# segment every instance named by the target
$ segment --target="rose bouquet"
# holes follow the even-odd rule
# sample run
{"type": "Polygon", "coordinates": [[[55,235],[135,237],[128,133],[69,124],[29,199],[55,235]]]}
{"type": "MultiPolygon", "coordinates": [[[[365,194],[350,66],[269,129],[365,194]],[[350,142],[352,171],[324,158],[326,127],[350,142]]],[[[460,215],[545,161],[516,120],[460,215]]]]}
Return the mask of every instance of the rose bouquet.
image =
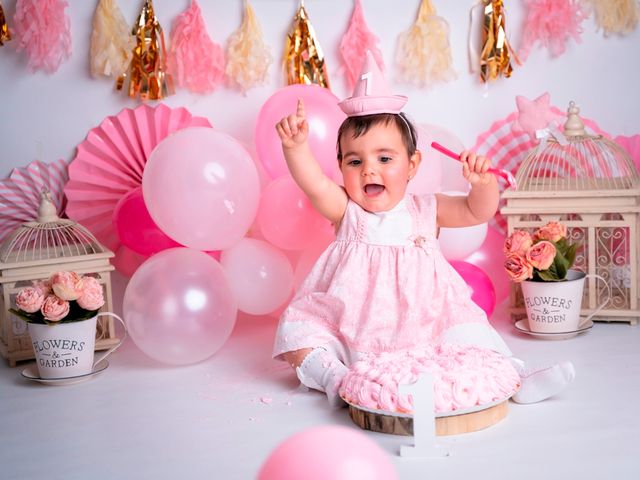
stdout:
{"type": "Polygon", "coordinates": [[[85,320],[94,316],[104,304],[103,288],[96,278],[89,276],[81,276],[74,272],[63,272],[55,272],[48,280],[35,282],[31,286],[21,289],[16,296],[16,303],[17,309],[11,308],[9,311],[30,323],[45,324],[67,323],[85,320]]]}
{"type": "Polygon", "coordinates": [[[568,242],[566,225],[556,222],[550,222],[535,231],[533,235],[525,231],[515,231],[505,240],[504,251],[506,258],[504,266],[510,278],[515,282],[521,282],[525,280],[542,281],[561,281],[565,279],[568,271],[574,263],[578,244],[568,242]]]}

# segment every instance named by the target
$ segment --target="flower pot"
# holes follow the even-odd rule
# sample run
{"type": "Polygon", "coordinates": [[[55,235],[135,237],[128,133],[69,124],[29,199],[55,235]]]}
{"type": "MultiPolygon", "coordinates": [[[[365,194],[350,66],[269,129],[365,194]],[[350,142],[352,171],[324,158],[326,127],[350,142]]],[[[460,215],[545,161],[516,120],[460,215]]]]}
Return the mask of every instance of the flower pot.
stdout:
{"type": "Polygon", "coordinates": [[[94,366],[116,350],[122,343],[126,337],[126,328],[122,318],[112,313],[99,313],[94,317],[80,321],[50,325],[29,323],[28,328],[31,337],[40,379],[58,379],[74,377],[91,373],[94,366]],[[125,328],[124,334],[119,343],[100,355],[98,359],[94,361],[94,354],[97,316],[110,315],[117,319],[125,328]]]}
{"type": "Polygon", "coordinates": [[[530,331],[538,333],[559,333],[572,332],[578,329],[579,324],[590,319],[609,303],[609,294],[604,302],[595,309],[589,316],[582,320],[580,314],[583,295],[584,283],[587,277],[592,276],[602,281],[609,288],[606,281],[600,276],[575,270],[568,270],[566,280],[555,282],[543,282],[526,280],[521,283],[522,290],[530,331]]]}

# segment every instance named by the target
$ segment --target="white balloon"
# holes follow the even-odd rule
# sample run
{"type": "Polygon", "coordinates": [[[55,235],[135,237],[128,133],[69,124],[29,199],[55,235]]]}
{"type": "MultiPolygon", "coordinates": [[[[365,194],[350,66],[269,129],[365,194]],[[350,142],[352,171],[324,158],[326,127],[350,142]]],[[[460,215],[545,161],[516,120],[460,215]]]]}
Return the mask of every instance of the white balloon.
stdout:
{"type": "Polygon", "coordinates": [[[220,262],[225,271],[231,290],[234,294],[238,303],[238,309],[246,313],[257,315],[267,314],[277,309],[288,299],[293,287],[293,269],[289,260],[285,254],[272,245],[264,241],[250,238],[243,238],[238,244],[222,252],[220,262]]]}

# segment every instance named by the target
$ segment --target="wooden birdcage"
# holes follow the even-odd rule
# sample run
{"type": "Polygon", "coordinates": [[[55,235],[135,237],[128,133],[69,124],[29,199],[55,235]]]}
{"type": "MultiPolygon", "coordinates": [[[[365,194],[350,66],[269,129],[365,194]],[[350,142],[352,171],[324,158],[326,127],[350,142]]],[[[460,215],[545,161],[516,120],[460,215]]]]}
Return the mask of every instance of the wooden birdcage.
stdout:
{"type": "MultiPolygon", "coordinates": [[[[640,316],[638,282],[640,250],[638,233],[640,204],[640,178],[632,159],[619,145],[603,137],[590,135],[586,132],[577,107],[571,101],[568,111],[568,117],[564,127],[564,139],[548,138],[542,145],[530,152],[516,173],[518,189],[505,191],[506,206],[500,210],[507,220],[509,235],[515,230],[526,230],[531,232],[550,221],[559,221],[567,226],[569,241],[581,243],[573,268],[603,277],[608,285],[591,276],[585,285],[581,314],[589,314],[607,298],[607,285],[611,291],[609,304],[593,318],[597,320],[637,323],[640,316]]],[[[510,303],[512,317],[520,318],[526,315],[519,284],[512,284],[510,303]]]]}
{"type": "MultiPolygon", "coordinates": [[[[31,285],[33,281],[46,280],[56,271],[74,271],[81,275],[94,276],[104,287],[105,304],[100,311],[112,311],[112,296],[110,273],[113,269],[109,262],[109,258],[113,257],[113,253],[100,244],[90,232],[72,220],[59,218],[47,192],[43,192],[37,220],[32,222],[26,222],[10,235],[0,248],[0,354],[8,359],[10,366],[15,366],[17,361],[35,358],[26,322],[7,311],[11,307],[15,308],[15,297],[21,288],[31,285]]],[[[96,340],[96,350],[108,349],[118,343],[112,318],[100,317],[98,321],[96,340]]]]}

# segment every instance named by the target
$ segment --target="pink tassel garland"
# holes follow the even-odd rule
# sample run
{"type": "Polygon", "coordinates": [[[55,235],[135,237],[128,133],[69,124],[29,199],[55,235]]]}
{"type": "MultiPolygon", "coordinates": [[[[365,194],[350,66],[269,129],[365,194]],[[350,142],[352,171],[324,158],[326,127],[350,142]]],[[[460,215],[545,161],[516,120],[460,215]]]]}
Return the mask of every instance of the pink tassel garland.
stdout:
{"type": "Polygon", "coordinates": [[[225,65],[224,52],[221,46],[213,42],[207,33],[204,20],[197,2],[193,0],[189,8],[182,13],[175,19],[171,34],[171,44],[168,61],[169,69],[178,85],[197,93],[206,93],[211,92],[224,80],[225,65]]]}
{"type": "Polygon", "coordinates": [[[346,72],[346,77],[349,89],[352,90],[359,79],[358,78],[365,60],[367,50],[371,51],[380,69],[384,71],[384,64],[382,54],[380,50],[377,46],[379,39],[369,30],[365,20],[363,11],[360,0],[355,0],[354,8],[349,26],[341,41],[339,49],[341,54],[346,72]]]}
{"type": "Polygon", "coordinates": [[[18,0],[16,4],[16,11],[14,17],[14,32],[16,39],[16,47],[17,51],[25,50],[28,58],[28,67],[30,71],[42,70],[49,73],[57,71],[62,62],[71,57],[71,45],[70,22],[69,17],[64,13],[69,3],[65,0],[18,0]]]}
{"type": "Polygon", "coordinates": [[[522,47],[518,53],[522,60],[526,60],[532,48],[536,42],[548,49],[553,57],[557,57],[564,53],[567,42],[571,36],[576,42],[580,43],[582,30],[581,23],[588,17],[579,0],[526,0],[528,10],[525,22],[522,47]]]}

